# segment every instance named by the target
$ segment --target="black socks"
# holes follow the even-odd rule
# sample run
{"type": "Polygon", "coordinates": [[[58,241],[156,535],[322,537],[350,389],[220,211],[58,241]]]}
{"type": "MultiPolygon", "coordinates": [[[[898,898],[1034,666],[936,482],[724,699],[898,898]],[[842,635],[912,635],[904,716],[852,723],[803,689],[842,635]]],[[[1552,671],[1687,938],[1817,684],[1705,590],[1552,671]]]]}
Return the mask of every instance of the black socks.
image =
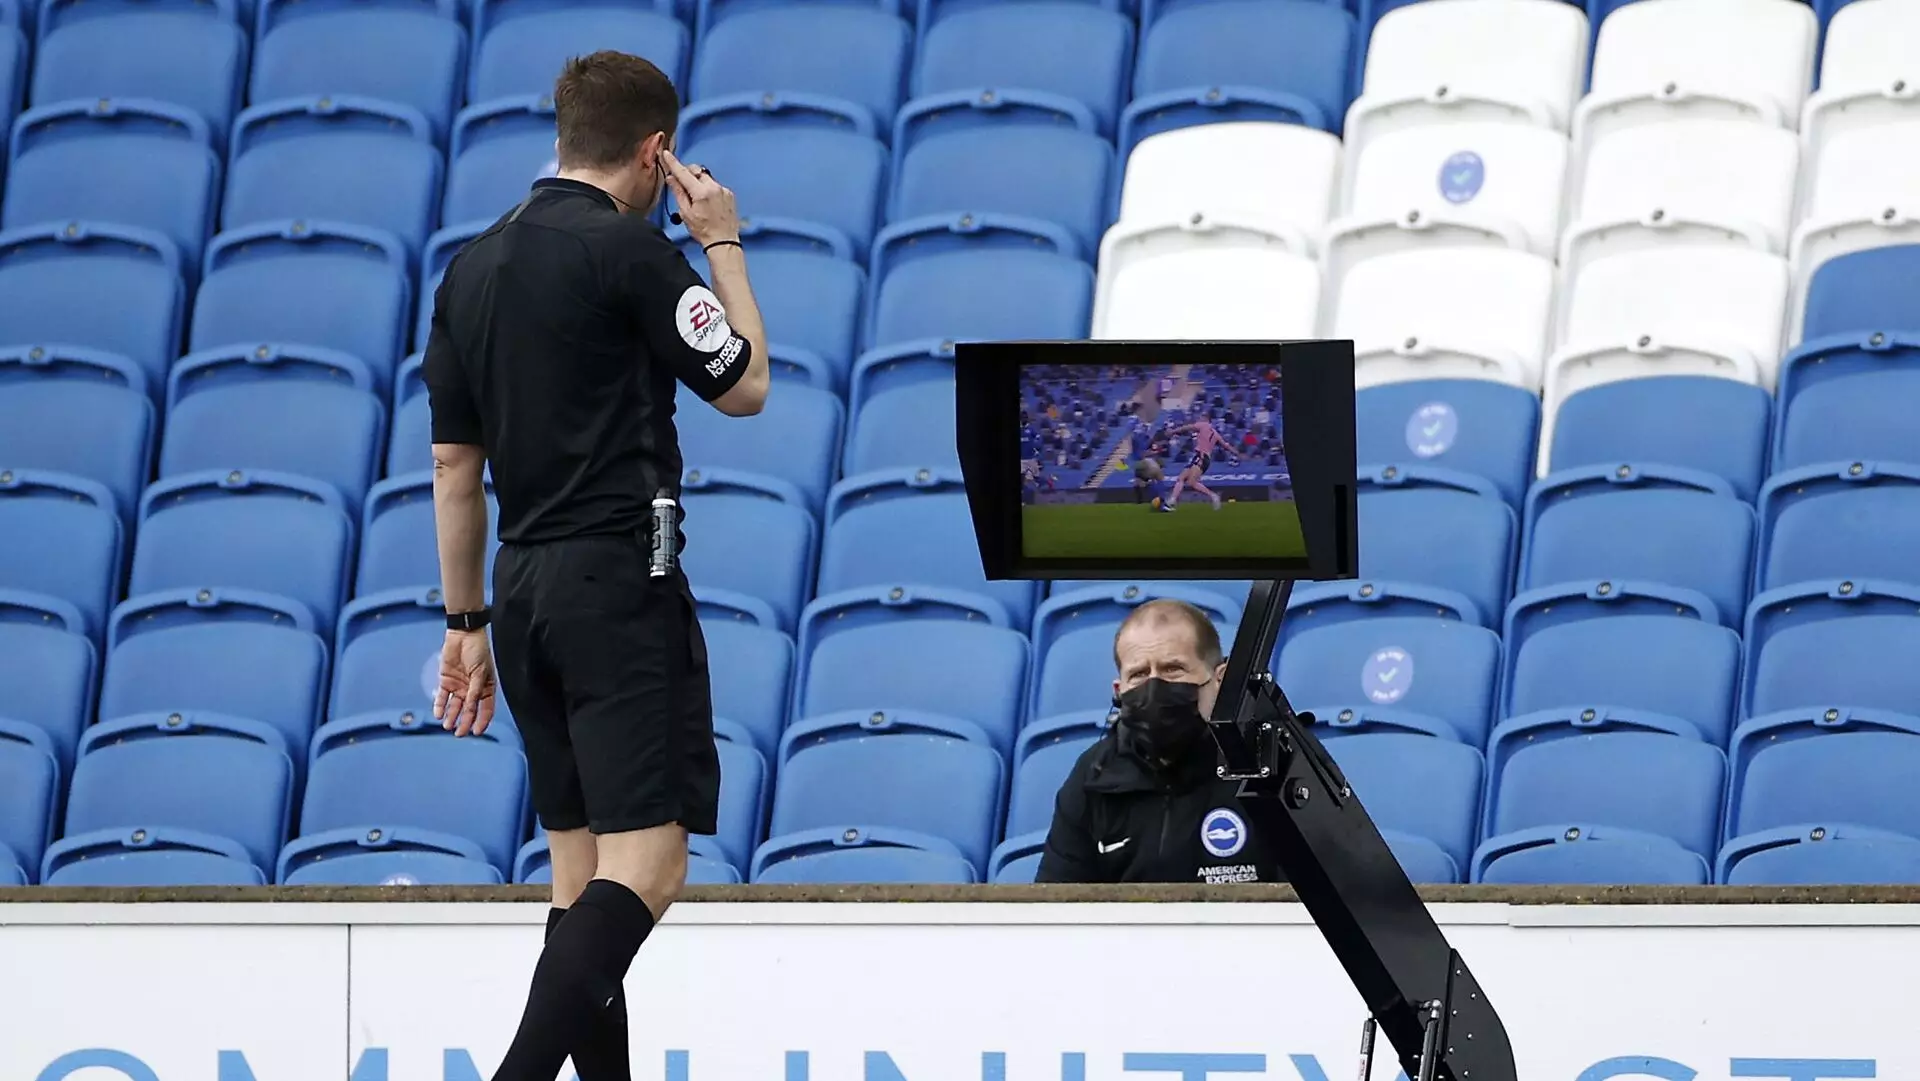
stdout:
{"type": "Polygon", "coordinates": [[[536,966],[520,1026],[493,1081],[552,1081],[570,1053],[582,1081],[626,1081],[630,1076],[622,982],[634,956],[654,926],[654,916],[637,894],[617,882],[598,878],[590,882],[571,909],[549,913],[549,938],[536,966]]]}

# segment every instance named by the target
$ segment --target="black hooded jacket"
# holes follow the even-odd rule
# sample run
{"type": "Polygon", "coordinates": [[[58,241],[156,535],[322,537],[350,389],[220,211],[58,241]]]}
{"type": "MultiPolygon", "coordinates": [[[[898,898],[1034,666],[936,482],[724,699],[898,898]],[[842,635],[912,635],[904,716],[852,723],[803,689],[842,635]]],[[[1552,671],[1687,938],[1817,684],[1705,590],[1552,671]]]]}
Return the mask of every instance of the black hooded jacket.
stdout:
{"type": "Polygon", "coordinates": [[[1199,738],[1181,761],[1163,774],[1156,774],[1124,748],[1125,736],[1113,727],[1081,756],[1057,795],[1056,809],[1035,881],[1045,883],[1187,883],[1274,882],[1283,880],[1235,795],[1239,783],[1216,778],[1217,753],[1211,739],[1199,738]]]}

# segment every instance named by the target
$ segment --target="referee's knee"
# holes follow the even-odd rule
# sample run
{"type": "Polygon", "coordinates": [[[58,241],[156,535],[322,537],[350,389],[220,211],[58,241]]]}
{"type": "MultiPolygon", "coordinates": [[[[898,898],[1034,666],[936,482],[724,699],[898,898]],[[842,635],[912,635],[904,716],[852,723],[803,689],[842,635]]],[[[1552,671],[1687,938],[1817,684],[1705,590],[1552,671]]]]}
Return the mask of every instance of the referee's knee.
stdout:
{"type": "Polygon", "coordinates": [[[687,838],[685,830],[676,824],[643,830],[598,835],[596,839],[598,858],[595,877],[617,881],[639,896],[657,920],[677,898],[684,887],[687,870],[687,838]]]}

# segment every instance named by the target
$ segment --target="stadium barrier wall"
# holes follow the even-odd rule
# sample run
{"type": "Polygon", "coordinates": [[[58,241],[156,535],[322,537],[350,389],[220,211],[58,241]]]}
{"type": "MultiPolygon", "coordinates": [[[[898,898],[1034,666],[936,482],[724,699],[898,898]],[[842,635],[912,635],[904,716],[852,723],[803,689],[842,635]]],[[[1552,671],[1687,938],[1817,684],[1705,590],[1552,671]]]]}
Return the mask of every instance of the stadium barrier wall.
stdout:
{"type": "MultiPolygon", "coordinates": [[[[684,901],[671,912],[628,981],[637,1081],[1324,1081],[1354,1078],[1362,1006],[1303,910],[1294,903],[1024,903],[894,890],[922,903],[684,901]]],[[[0,1079],[7,1081],[486,1081],[512,1035],[540,939],[545,906],[536,901],[52,902],[49,890],[16,890],[0,905],[0,1079]]],[[[1433,912],[1503,1011],[1524,1081],[1920,1078],[1910,974],[1920,959],[1920,903],[1873,903],[1660,904],[1658,895],[1603,890],[1583,899],[1634,903],[1435,903],[1433,912]]],[[[1376,1079],[1399,1075],[1378,1061],[1376,1079]]],[[[285,891],[246,891],[264,901],[285,891]]]]}

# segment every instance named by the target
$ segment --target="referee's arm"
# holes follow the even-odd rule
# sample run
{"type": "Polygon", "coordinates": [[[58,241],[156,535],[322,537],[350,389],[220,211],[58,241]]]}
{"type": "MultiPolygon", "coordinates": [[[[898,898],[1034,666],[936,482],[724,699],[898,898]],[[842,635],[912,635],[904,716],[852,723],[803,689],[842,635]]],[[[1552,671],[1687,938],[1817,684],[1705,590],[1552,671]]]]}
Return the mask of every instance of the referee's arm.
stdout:
{"type": "Polygon", "coordinates": [[[737,417],[757,415],[764,407],[770,384],[767,339],[762,317],[749,283],[734,193],[717,182],[704,167],[689,168],[663,148],[661,158],[684,225],[707,255],[718,311],[707,312],[699,307],[707,288],[676,248],[664,266],[656,265],[654,277],[664,279],[666,295],[676,299],[671,320],[654,318],[646,321],[655,348],[668,359],[681,381],[724,414],[737,417]]]}

